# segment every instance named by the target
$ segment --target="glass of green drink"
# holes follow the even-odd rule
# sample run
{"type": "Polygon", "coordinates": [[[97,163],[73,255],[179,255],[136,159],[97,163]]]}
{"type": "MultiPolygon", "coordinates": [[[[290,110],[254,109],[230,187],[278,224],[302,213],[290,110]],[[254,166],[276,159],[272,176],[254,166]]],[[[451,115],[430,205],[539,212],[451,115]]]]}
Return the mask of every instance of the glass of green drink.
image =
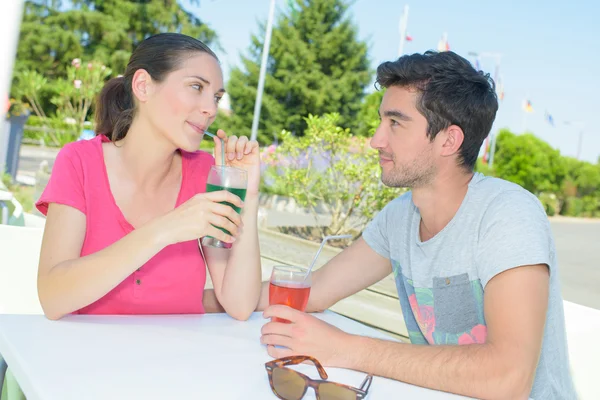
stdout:
{"type": "MultiPolygon", "coordinates": [[[[244,202],[247,189],[247,171],[232,167],[213,165],[210,170],[207,181],[206,192],[211,192],[225,190],[238,196],[244,202]]],[[[226,243],[209,236],[202,238],[202,245],[211,247],[224,248],[228,249],[231,248],[231,243],[226,243]]],[[[228,202],[220,203],[231,207],[239,214],[242,209],[228,202]]],[[[221,227],[216,227],[229,235],[231,233],[221,227]]]]}

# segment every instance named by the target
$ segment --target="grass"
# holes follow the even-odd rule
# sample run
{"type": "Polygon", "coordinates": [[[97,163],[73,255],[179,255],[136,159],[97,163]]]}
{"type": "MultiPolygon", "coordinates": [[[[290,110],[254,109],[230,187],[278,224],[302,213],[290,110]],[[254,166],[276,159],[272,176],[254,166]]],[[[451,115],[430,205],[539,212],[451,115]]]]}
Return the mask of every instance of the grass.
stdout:
{"type": "Polygon", "coordinates": [[[24,211],[29,213],[33,211],[34,207],[34,203],[35,187],[31,186],[21,185],[17,183],[12,183],[10,175],[6,174],[2,174],[2,183],[7,187],[8,191],[12,193],[15,198],[22,206],[24,211]]]}

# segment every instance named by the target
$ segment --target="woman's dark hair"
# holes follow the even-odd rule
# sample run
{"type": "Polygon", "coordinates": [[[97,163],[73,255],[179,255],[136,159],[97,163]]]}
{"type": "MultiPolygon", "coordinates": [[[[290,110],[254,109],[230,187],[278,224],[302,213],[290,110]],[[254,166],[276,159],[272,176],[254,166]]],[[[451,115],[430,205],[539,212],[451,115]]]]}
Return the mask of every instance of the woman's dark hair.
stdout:
{"type": "Polygon", "coordinates": [[[96,109],[96,134],[105,134],[114,142],[123,139],[126,135],[133,120],[135,112],[134,97],[132,91],[132,80],[136,71],[140,69],[146,70],[154,81],[161,82],[171,72],[177,69],[184,60],[190,53],[199,52],[207,53],[219,60],[212,50],[202,42],[186,35],[174,33],[162,33],[147,38],[138,45],[131,56],[123,76],[110,79],[103,88],[98,98],[96,109]]]}
{"type": "Polygon", "coordinates": [[[404,55],[395,61],[382,63],[377,69],[377,84],[386,88],[393,86],[415,88],[420,94],[416,107],[428,122],[427,136],[433,141],[437,134],[451,125],[458,125],[464,131],[464,140],[460,150],[459,164],[470,170],[474,168],[481,145],[490,132],[498,107],[495,84],[488,74],[475,70],[467,60],[452,52],[440,52],[428,51],[423,54],[404,55]]]}

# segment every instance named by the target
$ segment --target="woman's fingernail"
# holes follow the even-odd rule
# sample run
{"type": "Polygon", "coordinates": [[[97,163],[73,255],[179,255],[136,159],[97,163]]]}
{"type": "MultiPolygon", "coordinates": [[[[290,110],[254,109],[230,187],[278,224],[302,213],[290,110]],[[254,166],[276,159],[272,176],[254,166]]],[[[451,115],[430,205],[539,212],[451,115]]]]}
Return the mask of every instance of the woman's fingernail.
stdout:
{"type": "Polygon", "coordinates": [[[233,153],[229,153],[228,155],[228,159],[230,160],[234,160],[235,156],[233,153]]]}
{"type": "Polygon", "coordinates": [[[237,153],[237,159],[240,160],[242,159],[243,155],[242,153],[237,153]]]}

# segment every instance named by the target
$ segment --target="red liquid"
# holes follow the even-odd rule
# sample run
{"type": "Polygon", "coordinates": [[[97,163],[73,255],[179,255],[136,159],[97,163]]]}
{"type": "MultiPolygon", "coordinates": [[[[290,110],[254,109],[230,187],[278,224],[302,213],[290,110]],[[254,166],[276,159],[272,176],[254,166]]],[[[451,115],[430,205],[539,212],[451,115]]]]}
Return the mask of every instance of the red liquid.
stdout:
{"type": "MultiPolygon", "coordinates": [[[[308,303],[310,292],[310,287],[288,286],[281,286],[270,283],[269,290],[269,304],[272,305],[278,304],[279,305],[286,305],[290,307],[304,312],[308,303]]],[[[277,318],[273,318],[273,321],[278,322],[284,322],[289,323],[289,321],[277,318]]]]}

